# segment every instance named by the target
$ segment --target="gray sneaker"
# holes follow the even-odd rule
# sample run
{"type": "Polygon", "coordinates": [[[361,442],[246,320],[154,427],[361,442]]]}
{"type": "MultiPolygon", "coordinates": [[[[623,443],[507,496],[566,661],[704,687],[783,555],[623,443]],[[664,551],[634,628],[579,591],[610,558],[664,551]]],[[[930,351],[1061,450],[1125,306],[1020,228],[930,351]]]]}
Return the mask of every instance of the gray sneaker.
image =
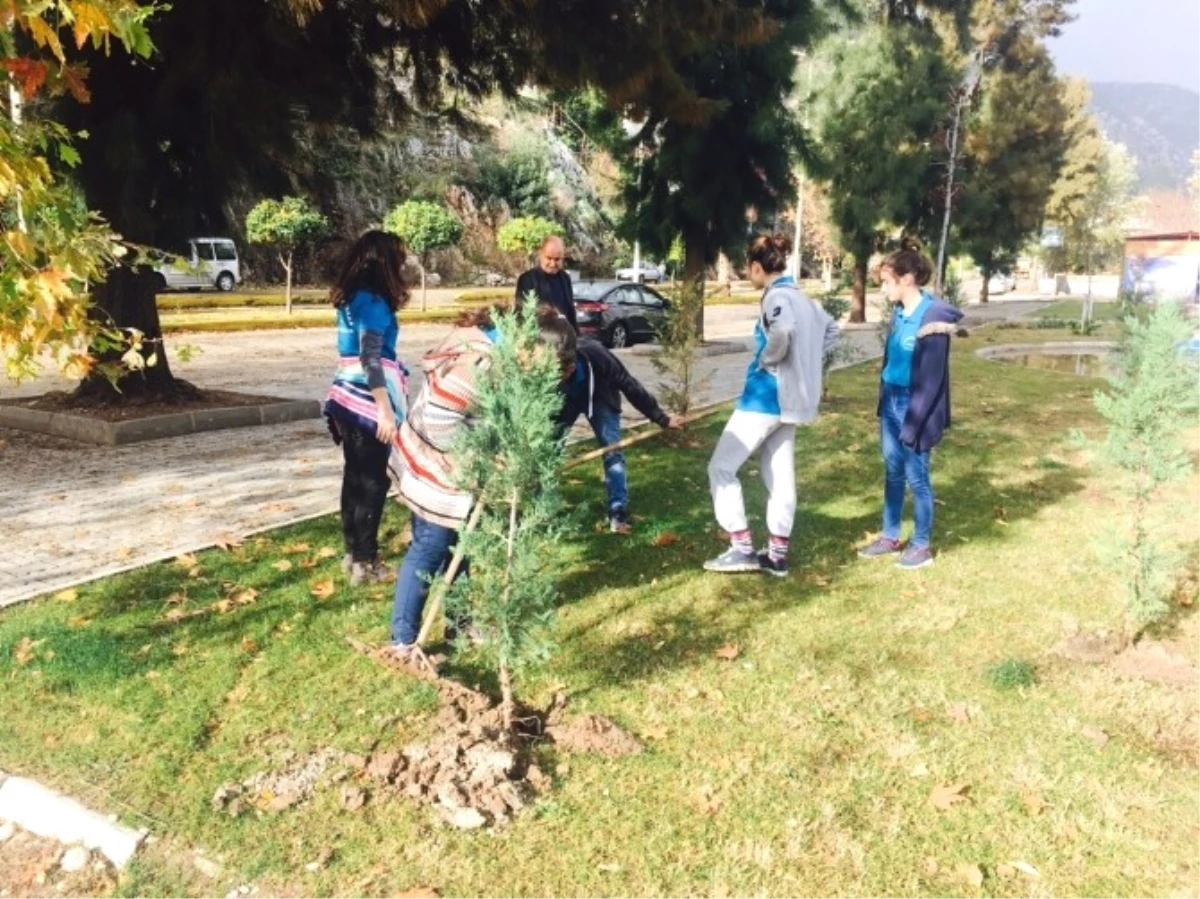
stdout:
{"type": "Polygon", "coordinates": [[[342,571],[348,574],[351,572],[353,564],[353,556],[351,552],[346,552],[343,557],[341,564],[342,571]]]}
{"type": "Polygon", "coordinates": [[[725,573],[758,572],[762,570],[757,555],[743,552],[731,547],[716,558],[708,560],[703,564],[703,568],[709,571],[725,573]]]}
{"type": "Polygon", "coordinates": [[[909,546],[901,555],[895,564],[899,568],[910,570],[918,569],[933,564],[934,558],[931,548],[927,546],[915,547],[909,546]]]}
{"type": "Polygon", "coordinates": [[[858,556],[864,558],[876,558],[888,555],[900,553],[903,549],[904,544],[899,540],[895,540],[881,536],[867,546],[862,548],[858,552],[858,556]]]}

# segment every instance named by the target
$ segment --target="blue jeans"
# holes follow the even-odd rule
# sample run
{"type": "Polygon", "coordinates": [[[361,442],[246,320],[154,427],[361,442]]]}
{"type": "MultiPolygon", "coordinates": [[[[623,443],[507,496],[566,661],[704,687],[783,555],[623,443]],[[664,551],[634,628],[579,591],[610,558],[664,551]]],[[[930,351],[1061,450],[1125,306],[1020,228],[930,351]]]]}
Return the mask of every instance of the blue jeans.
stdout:
{"type": "Polygon", "coordinates": [[[930,545],[934,514],[934,496],[930,479],[930,454],[928,450],[918,453],[912,447],[901,444],[900,435],[911,396],[908,390],[884,384],[883,405],[880,422],[882,453],[885,463],[885,486],[883,520],[883,537],[894,540],[899,540],[906,485],[912,492],[915,523],[915,528],[911,543],[912,547],[926,547],[930,545]]]}
{"type": "MultiPolygon", "coordinates": [[[[624,452],[619,450],[603,455],[603,462],[608,499],[609,512],[618,507],[624,508],[628,507],[628,494],[626,462],[624,452]]],[[[621,440],[621,419],[619,411],[606,407],[594,407],[592,416],[588,420],[598,441],[603,446],[613,445],[621,440]]],[[[564,432],[572,426],[577,418],[584,411],[578,411],[571,415],[569,410],[566,416],[559,420],[564,432]]]]}
{"type": "MultiPolygon", "coordinates": [[[[430,522],[415,514],[412,517],[412,542],[401,566],[396,584],[391,626],[392,643],[410,644],[416,641],[420,628],[422,615],[432,580],[444,572],[451,559],[458,537],[457,530],[430,522]]],[[[465,561],[458,574],[466,574],[465,561]]]]}

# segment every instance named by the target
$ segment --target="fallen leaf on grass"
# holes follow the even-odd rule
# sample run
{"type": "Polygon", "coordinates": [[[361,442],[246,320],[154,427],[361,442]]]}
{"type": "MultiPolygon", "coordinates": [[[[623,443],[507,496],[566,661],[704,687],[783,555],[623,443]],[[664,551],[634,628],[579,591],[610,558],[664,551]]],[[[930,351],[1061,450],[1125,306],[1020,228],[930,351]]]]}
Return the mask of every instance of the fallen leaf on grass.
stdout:
{"type": "Polygon", "coordinates": [[[665,739],[668,735],[670,731],[665,727],[657,726],[648,728],[643,731],[643,736],[648,739],[656,741],[665,739]]]}
{"type": "Polygon", "coordinates": [[[1009,863],[1018,871],[1033,879],[1039,879],[1041,876],[1039,871],[1031,865],[1023,861],[1014,861],[1009,863]]]}
{"type": "Polygon", "coordinates": [[[174,623],[189,617],[190,614],[179,608],[173,608],[164,614],[164,620],[174,623]]]}
{"type": "Polygon", "coordinates": [[[737,644],[729,642],[718,649],[714,653],[717,658],[728,661],[734,661],[740,654],[740,648],[737,644]]]}
{"type": "Polygon", "coordinates": [[[614,863],[602,863],[597,866],[597,870],[606,873],[618,873],[622,871],[622,866],[614,863]]]}
{"type": "Polygon", "coordinates": [[[978,865],[970,864],[961,864],[955,870],[955,875],[976,888],[982,887],[984,879],[983,873],[981,869],[978,865]]]}
{"type": "Polygon", "coordinates": [[[714,815],[719,811],[723,804],[723,800],[717,795],[716,789],[709,785],[706,785],[697,792],[697,803],[702,813],[709,815],[714,815]]]}
{"type": "Polygon", "coordinates": [[[271,564],[273,565],[271,567],[280,572],[288,572],[292,567],[292,561],[285,559],[283,559],[271,564]]]}
{"type": "Polygon", "coordinates": [[[313,596],[318,599],[326,599],[333,595],[335,591],[335,586],[332,579],[326,579],[326,580],[310,585],[310,591],[313,596]]]}
{"type": "Polygon", "coordinates": [[[165,601],[167,606],[181,605],[187,602],[187,596],[180,592],[176,592],[169,595],[165,601]]]}
{"type": "Polygon", "coordinates": [[[255,654],[258,650],[258,645],[256,641],[248,637],[243,637],[241,641],[241,649],[248,654],[255,654]]]}
{"type": "Polygon", "coordinates": [[[929,770],[925,763],[922,762],[915,765],[910,771],[910,776],[917,778],[925,777],[929,774],[929,770]]]}
{"type": "Polygon", "coordinates": [[[31,661],[34,657],[36,648],[44,643],[45,639],[34,641],[27,636],[19,641],[14,650],[14,659],[18,665],[24,665],[31,661]]]}
{"type": "Polygon", "coordinates": [[[280,551],[285,554],[298,554],[307,553],[311,546],[307,543],[296,543],[294,544],[287,544],[280,548],[280,551]]]}
{"type": "Polygon", "coordinates": [[[966,794],[970,786],[964,782],[959,782],[952,784],[938,784],[931,793],[930,802],[941,811],[949,811],[957,804],[970,802],[969,798],[966,794]]]}
{"type": "Polygon", "coordinates": [[[924,860],[923,869],[926,874],[930,876],[936,875],[940,869],[939,863],[933,857],[929,857],[924,860]]]}
{"type": "Polygon", "coordinates": [[[947,715],[950,720],[956,723],[969,723],[971,716],[968,706],[964,703],[955,703],[950,706],[947,711],[947,715]]]}
{"type": "Polygon", "coordinates": [[[54,596],[55,600],[63,602],[74,602],[78,597],[78,591],[72,588],[60,592],[54,596]]]}
{"type": "Polygon", "coordinates": [[[337,555],[337,551],[334,547],[324,546],[317,551],[316,556],[319,559],[326,559],[335,557],[337,555]]]}
{"type": "Polygon", "coordinates": [[[356,811],[362,808],[366,803],[368,796],[365,790],[355,785],[347,785],[341,790],[340,800],[342,808],[348,811],[356,811]]]}
{"type": "Polygon", "coordinates": [[[156,670],[151,670],[146,672],[145,677],[149,680],[156,680],[161,677],[160,673],[156,670]]]}
{"type": "Polygon", "coordinates": [[[189,553],[178,556],[174,560],[174,564],[185,569],[190,569],[197,565],[198,561],[195,554],[189,553]]]}
{"type": "Polygon", "coordinates": [[[1106,745],[1110,738],[1106,731],[1095,725],[1088,724],[1082,727],[1080,733],[1085,737],[1091,740],[1096,744],[1098,748],[1102,748],[1106,745]]]}
{"type": "Polygon", "coordinates": [[[244,542],[242,538],[233,534],[221,534],[214,541],[215,546],[223,550],[229,551],[234,548],[241,546],[244,542]]]}
{"type": "Polygon", "coordinates": [[[440,899],[440,894],[435,888],[422,886],[413,888],[409,890],[398,894],[397,899],[440,899]]]}
{"type": "Polygon", "coordinates": [[[995,874],[998,878],[1007,879],[1014,877],[1017,873],[1015,868],[1007,864],[999,864],[995,869],[995,874]]]}
{"type": "Polygon", "coordinates": [[[171,647],[172,654],[177,657],[181,657],[186,655],[190,651],[190,647],[185,643],[180,643],[171,647]]]}
{"type": "Polygon", "coordinates": [[[673,545],[679,542],[679,536],[673,532],[665,531],[655,536],[650,542],[651,545],[657,547],[665,547],[673,545]]]}
{"type": "Polygon", "coordinates": [[[310,570],[318,565],[318,561],[316,558],[302,559],[298,564],[298,568],[302,570],[310,570]]]}
{"type": "Polygon", "coordinates": [[[1044,798],[1040,791],[1032,790],[1025,790],[1022,795],[1022,801],[1028,811],[1034,816],[1040,815],[1046,807],[1046,803],[1044,798]]]}
{"type": "Polygon", "coordinates": [[[256,600],[258,596],[258,591],[252,588],[244,588],[231,597],[235,604],[242,606],[253,604],[256,600]]]}
{"type": "Polygon", "coordinates": [[[222,614],[226,614],[233,610],[235,604],[233,599],[227,598],[213,604],[212,609],[222,614]]]}
{"type": "Polygon", "coordinates": [[[75,628],[79,628],[88,626],[92,620],[90,617],[84,616],[76,616],[68,619],[67,623],[68,627],[75,628]]]}

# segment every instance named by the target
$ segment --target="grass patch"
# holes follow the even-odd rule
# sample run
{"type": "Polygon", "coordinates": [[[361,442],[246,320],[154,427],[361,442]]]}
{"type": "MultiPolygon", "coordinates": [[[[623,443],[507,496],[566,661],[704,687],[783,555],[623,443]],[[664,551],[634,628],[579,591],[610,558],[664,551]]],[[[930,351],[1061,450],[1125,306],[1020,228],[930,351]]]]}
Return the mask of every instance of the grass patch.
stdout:
{"type": "MultiPolygon", "coordinates": [[[[294,328],[334,327],[334,312],[326,304],[318,308],[295,308],[290,316],[272,308],[257,309],[253,308],[199,310],[175,314],[162,314],[161,321],[164,333],[249,331],[294,328]]],[[[401,323],[423,323],[453,321],[462,311],[443,307],[425,311],[404,309],[397,315],[401,323]]]]}
{"type": "MultiPolygon", "coordinates": [[[[1054,319],[1077,322],[1081,319],[1083,299],[1070,299],[1057,302],[1037,312],[1035,318],[1054,319]]],[[[1092,308],[1093,320],[1097,322],[1111,322],[1120,321],[1124,315],[1121,302],[1114,301],[1094,300],[1092,308]]]]}
{"type": "MultiPolygon", "coordinates": [[[[260,770],[283,751],[305,754],[329,745],[360,753],[379,740],[400,744],[422,737],[435,706],[431,688],[376,666],[344,645],[345,634],[379,642],[386,637],[391,593],[382,587],[351,589],[337,568],[341,529],[329,518],[81,587],[73,599],[44,598],[0,613],[0,656],[8,665],[0,708],[0,768],[42,778],[159,836],[121,890],[126,895],[219,895],[250,881],[265,895],[389,895],[428,885],[447,895],[960,895],[971,888],[955,871],[978,865],[989,895],[1165,895],[1195,889],[1195,690],[1158,686],[1051,656],[1068,620],[1093,628],[1119,619],[1123,594],[1092,548],[1098,524],[1113,517],[1108,476],[1069,439],[1073,429],[1101,433],[1090,402],[1095,380],[984,361],[960,349],[954,359],[955,421],[933,462],[938,564],[913,574],[855,558],[854,546],[879,527],[882,481],[874,413],[877,369],[870,365],[836,372],[822,418],[796,437],[800,494],[790,578],[722,577],[699,569],[722,546],[709,506],[705,468],[724,418],[628,450],[635,533],[628,538],[606,532],[600,462],[567,474],[567,495],[589,507],[586,529],[558,553],[562,599],[553,662],[519,684],[524,698],[539,703],[566,687],[577,710],[605,713],[647,740],[649,751],[629,760],[570,755],[551,795],[500,834],[453,832],[431,825],[427,811],[398,799],[342,812],[335,789],[292,811],[229,820],[209,808],[216,786],[260,770]],[[1038,669],[1037,691],[996,690],[980,668],[993,659],[1025,660],[1038,669]],[[195,845],[221,857],[226,874],[210,882],[176,861],[176,851],[195,845]],[[965,796],[941,811],[930,798],[944,784],[966,784],[965,796]],[[1040,871],[1037,883],[1004,873],[1017,860],[1040,871]],[[303,867],[329,848],[330,866],[311,873],[303,867]],[[1103,749],[1086,735],[1090,726],[1111,736],[1103,749]],[[732,662],[714,654],[731,642],[740,649],[732,662]]],[[[763,491],[752,463],[744,483],[756,537],[763,538],[763,491]]],[[[404,513],[390,503],[382,530],[388,557],[398,561],[404,513]]],[[[1178,497],[1178,539],[1193,542],[1195,481],[1178,497]]],[[[466,659],[454,662],[453,676],[488,687],[488,676],[466,659]]],[[[992,332],[986,338],[1031,343],[1041,332],[992,332]]],[[[1194,634],[1195,614],[1188,612],[1175,627],[1194,634]]]]}
{"type": "MultiPolygon", "coordinates": [[[[157,305],[160,313],[175,313],[201,309],[266,308],[284,309],[287,303],[283,293],[267,289],[262,291],[213,292],[209,291],[202,292],[160,293],[157,297],[157,305]]],[[[313,306],[328,305],[328,289],[293,289],[293,306],[313,306]]]]}
{"type": "Polygon", "coordinates": [[[1013,689],[1026,688],[1034,685],[1036,681],[1034,665],[1027,660],[1010,658],[988,668],[987,674],[989,680],[993,686],[999,689],[1013,689]]]}

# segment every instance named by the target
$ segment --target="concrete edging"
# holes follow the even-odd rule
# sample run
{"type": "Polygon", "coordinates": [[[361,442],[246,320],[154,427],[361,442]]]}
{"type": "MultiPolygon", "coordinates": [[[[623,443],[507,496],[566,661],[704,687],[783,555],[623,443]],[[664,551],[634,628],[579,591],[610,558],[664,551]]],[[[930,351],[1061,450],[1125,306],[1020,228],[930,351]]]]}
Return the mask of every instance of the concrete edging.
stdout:
{"type": "Polygon", "coordinates": [[[317,400],[282,400],[255,405],[213,408],[126,421],[113,422],[67,413],[42,411],[23,407],[19,402],[0,404],[0,427],[10,427],[98,445],[114,446],[230,428],[278,424],[320,417],[321,405],[317,400]]]}
{"type": "Polygon", "coordinates": [[[77,801],[54,791],[30,779],[0,773],[0,820],[7,821],[38,836],[54,839],[66,845],[81,845],[90,850],[97,850],[107,857],[117,869],[122,869],[129,862],[147,835],[147,831],[132,829],[87,808],[77,801]]]}
{"type": "Polygon", "coordinates": [[[976,356],[986,359],[998,359],[1014,356],[1059,353],[1069,352],[1074,353],[1107,353],[1115,348],[1116,343],[1109,341],[1055,341],[1046,343],[1026,344],[1007,344],[982,348],[975,351],[976,356]]]}

